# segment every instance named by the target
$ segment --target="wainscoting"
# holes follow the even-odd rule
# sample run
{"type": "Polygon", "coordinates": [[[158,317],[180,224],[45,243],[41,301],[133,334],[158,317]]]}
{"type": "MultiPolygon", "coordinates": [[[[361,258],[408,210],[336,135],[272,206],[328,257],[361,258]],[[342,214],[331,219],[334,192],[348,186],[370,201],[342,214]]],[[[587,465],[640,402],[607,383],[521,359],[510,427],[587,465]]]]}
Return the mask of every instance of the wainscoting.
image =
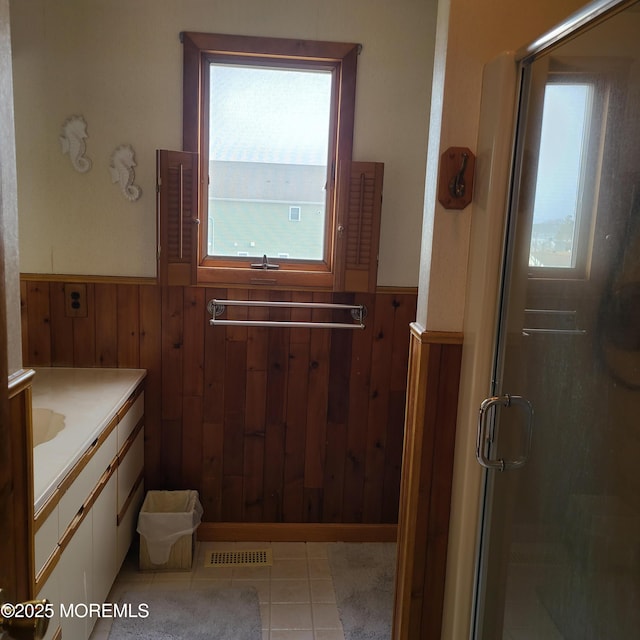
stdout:
{"type": "Polygon", "coordinates": [[[462,335],[454,333],[424,331],[418,324],[412,324],[408,384],[407,412],[398,532],[398,555],[393,632],[393,640],[439,639],[441,635],[450,511],[457,412],[457,403],[462,353],[462,335]]]}
{"type": "MultiPolygon", "coordinates": [[[[21,282],[24,366],[129,367],[146,369],[146,489],[198,489],[205,509],[205,523],[322,523],[396,525],[398,516],[410,328],[416,313],[416,292],[382,290],[374,294],[340,294],[160,286],[154,283],[80,281],[27,278],[21,282]],[[233,327],[210,327],[206,304],[211,298],[259,299],[366,304],[366,330],[233,327]],[[80,292],[75,309],[69,302],[72,290],[80,292]]],[[[227,317],[330,320],[343,321],[342,312],[228,307],[227,317]]]]}

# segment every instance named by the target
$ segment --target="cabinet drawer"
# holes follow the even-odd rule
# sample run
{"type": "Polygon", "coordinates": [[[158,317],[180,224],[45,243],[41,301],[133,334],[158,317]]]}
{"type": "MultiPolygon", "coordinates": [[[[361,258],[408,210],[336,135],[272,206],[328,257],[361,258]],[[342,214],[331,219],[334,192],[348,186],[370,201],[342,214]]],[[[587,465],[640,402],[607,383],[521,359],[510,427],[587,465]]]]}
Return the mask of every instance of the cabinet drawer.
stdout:
{"type": "Polygon", "coordinates": [[[39,574],[52,554],[56,551],[59,537],[58,507],[55,507],[45,520],[39,527],[35,534],[34,543],[35,577],[39,574]]]}
{"type": "Polygon", "coordinates": [[[140,420],[144,413],[144,393],[143,391],[117,425],[118,437],[118,442],[117,446],[119,452],[133,431],[140,420]]]}
{"type": "Polygon", "coordinates": [[[120,459],[117,473],[118,477],[118,513],[121,511],[134,486],[136,481],[144,467],[144,428],[142,428],[122,459],[120,459]]]}
{"type": "Polygon", "coordinates": [[[62,496],[59,503],[59,535],[60,538],[80,508],[96,486],[104,472],[115,457],[117,453],[116,445],[117,441],[116,428],[109,435],[102,445],[98,447],[89,461],[62,496]]]}

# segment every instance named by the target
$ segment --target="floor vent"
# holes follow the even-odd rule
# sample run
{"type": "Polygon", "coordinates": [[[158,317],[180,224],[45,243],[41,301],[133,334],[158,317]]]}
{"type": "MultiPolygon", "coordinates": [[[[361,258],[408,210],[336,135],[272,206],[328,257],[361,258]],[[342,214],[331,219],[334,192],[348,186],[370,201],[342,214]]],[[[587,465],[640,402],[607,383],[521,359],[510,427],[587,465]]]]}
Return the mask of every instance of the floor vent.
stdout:
{"type": "Polygon", "coordinates": [[[272,549],[264,549],[262,550],[238,550],[222,551],[218,550],[209,552],[205,555],[205,567],[249,567],[272,566],[272,549]]]}

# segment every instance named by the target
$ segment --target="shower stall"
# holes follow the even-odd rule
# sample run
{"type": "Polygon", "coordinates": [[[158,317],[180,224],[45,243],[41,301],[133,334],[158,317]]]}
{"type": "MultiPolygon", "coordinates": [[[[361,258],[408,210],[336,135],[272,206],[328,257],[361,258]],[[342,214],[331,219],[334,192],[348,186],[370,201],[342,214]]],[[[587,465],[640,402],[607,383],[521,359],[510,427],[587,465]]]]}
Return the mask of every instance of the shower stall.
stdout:
{"type": "Polygon", "coordinates": [[[452,528],[446,619],[467,612],[454,637],[481,639],[591,640],[637,638],[640,619],[640,247],[640,2],[597,2],[523,51],[503,56],[486,68],[478,154],[481,183],[472,231],[471,265],[462,382],[461,418],[453,509],[472,505],[452,528]]]}

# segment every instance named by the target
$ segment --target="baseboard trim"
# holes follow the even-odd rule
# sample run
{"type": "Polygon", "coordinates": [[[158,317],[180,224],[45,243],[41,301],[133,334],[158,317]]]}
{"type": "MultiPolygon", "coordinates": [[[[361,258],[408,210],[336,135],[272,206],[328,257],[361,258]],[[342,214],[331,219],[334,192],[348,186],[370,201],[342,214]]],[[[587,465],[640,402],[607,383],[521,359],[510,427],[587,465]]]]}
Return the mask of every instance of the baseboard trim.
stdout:
{"type": "Polygon", "coordinates": [[[348,542],[395,542],[397,537],[397,524],[353,524],[331,523],[256,523],[202,522],[198,528],[197,537],[200,541],[271,541],[334,542],[341,541],[348,542]]]}

